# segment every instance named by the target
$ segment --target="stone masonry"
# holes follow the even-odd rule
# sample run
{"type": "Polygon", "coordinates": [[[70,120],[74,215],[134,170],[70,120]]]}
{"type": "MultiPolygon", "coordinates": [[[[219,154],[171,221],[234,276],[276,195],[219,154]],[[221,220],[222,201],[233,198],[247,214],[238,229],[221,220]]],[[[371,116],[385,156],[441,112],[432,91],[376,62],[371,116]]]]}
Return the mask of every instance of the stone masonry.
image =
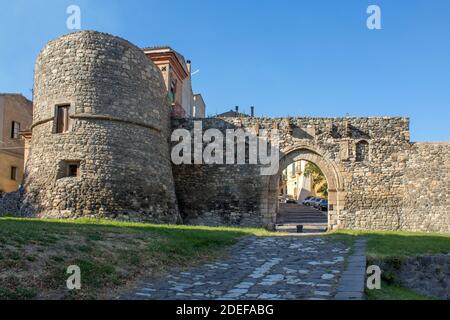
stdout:
{"type": "MultiPolygon", "coordinates": [[[[285,118],[223,117],[202,120],[203,129],[216,128],[223,132],[227,129],[242,129],[255,135],[261,130],[277,129],[280,137],[280,167],[277,175],[261,177],[258,165],[184,165],[174,166],[174,175],[180,210],[186,223],[214,225],[228,224],[273,227],[276,218],[278,199],[278,179],[283,169],[295,159],[312,161],[319,166],[327,178],[329,189],[329,229],[345,228],[354,229],[401,230],[450,232],[450,143],[411,143],[409,139],[409,118],[392,117],[346,118],[285,118]]],[[[193,120],[172,120],[173,127],[193,130],[193,120]]]]}
{"type": "Polygon", "coordinates": [[[140,49],[122,39],[98,32],[84,31],[70,34],[47,44],[41,52],[36,62],[31,150],[25,173],[25,200],[40,217],[84,217],[88,216],[117,218],[130,220],[175,223],[180,221],[176,202],[167,140],[169,127],[169,106],[160,70],[144,55],[140,49]],[[56,106],[69,104],[70,129],[66,132],[56,133],[56,106]],[[65,163],[79,162],[79,176],[65,176],[65,163]]]}
{"type": "MultiPolygon", "coordinates": [[[[341,118],[309,118],[299,117],[277,118],[229,117],[198,119],[169,119],[169,104],[161,73],[139,48],[120,38],[94,31],[81,31],[64,36],[46,45],[37,59],[35,74],[34,107],[31,148],[26,168],[21,208],[41,217],[75,218],[80,217],[101,217],[139,221],[215,225],[235,225],[273,228],[278,210],[278,184],[281,171],[294,160],[308,160],[318,165],[326,177],[329,189],[328,230],[340,228],[450,232],[450,143],[411,143],[409,136],[409,119],[400,117],[341,118]],[[195,121],[202,121],[203,129],[241,129],[258,136],[261,130],[271,133],[278,129],[280,155],[278,172],[270,176],[260,175],[260,165],[238,164],[220,164],[175,165],[170,163],[170,129],[186,129],[192,132],[195,121]],[[69,106],[70,125],[66,132],[57,133],[57,108],[62,105],[69,106]],[[77,175],[67,177],[67,166],[71,163],[79,164],[77,175]]],[[[11,212],[1,207],[10,202],[5,195],[0,201],[0,213],[11,212]]]]}
{"type": "MultiPolygon", "coordinates": [[[[173,271],[162,277],[155,277],[147,279],[137,284],[137,288],[119,295],[117,299],[133,299],[137,300],[148,299],[165,300],[169,299],[212,300],[279,300],[302,299],[318,300],[338,298],[354,298],[349,294],[339,290],[340,280],[351,248],[342,243],[327,239],[307,237],[248,237],[233,245],[228,251],[228,257],[211,263],[201,265],[186,271],[173,271]]],[[[361,287],[364,282],[362,276],[361,287]]]]}

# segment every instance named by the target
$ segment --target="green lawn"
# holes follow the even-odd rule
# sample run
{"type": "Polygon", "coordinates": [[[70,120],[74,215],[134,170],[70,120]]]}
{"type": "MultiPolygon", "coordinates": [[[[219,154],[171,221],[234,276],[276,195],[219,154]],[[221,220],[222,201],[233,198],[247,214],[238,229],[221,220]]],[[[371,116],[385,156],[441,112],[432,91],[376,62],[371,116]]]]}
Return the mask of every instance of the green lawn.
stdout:
{"type": "MultiPolygon", "coordinates": [[[[0,299],[28,299],[39,298],[66,299],[111,298],[117,290],[126,288],[142,276],[158,275],[174,268],[184,269],[203,262],[220,257],[224,252],[224,248],[234,243],[242,237],[252,235],[258,236],[273,235],[281,236],[281,233],[272,233],[263,229],[161,225],[121,222],[106,220],[64,220],[0,218],[0,299]],[[77,265],[81,268],[82,290],[68,291],[65,285],[68,276],[66,272],[68,265],[77,265]]],[[[356,237],[365,236],[368,240],[368,255],[375,257],[444,253],[450,252],[450,235],[398,232],[345,231],[332,232],[326,236],[351,244],[356,237]]],[[[381,291],[367,293],[369,299],[425,298],[409,290],[384,284],[381,291]]]]}
{"type": "MultiPolygon", "coordinates": [[[[367,248],[366,252],[369,258],[378,259],[395,258],[394,260],[400,261],[402,257],[409,256],[428,255],[444,253],[450,253],[450,234],[427,233],[407,232],[363,231],[341,230],[329,234],[328,237],[335,237],[341,241],[349,241],[357,237],[363,236],[367,238],[367,248]]],[[[423,300],[434,299],[431,297],[425,296],[410,289],[402,287],[396,284],[383,281],[382,285],[380,290],[366,290],[366,298],[370,300],[423,300]]]]}
{"type": "Polygon", "coordinates": [[[433,298],[421,294],[414,291],[410,289],[398,286],[393,285],[389,285],[382,281],[381,289],[377,290],[366,290],[366,299],[369,300],[433,300],[433,298]]]}
{"type": "Polygon", "coordinates": [[[224,248],[234,243],[241,237],[251,235],[267,235],[272,234],[264,229],[184,226],[130,223],[104,220],[61,220],[0,218],[0,299],[54,298],[59,299],[108,298],[116,288],[122,288],[141,275],[153,275],[161,273],[170,268],[184,268],[220,256],[224,248]],[[81,268],[82,290],[66,290],[67,269],[68,265],[77,265],[81,268]]]}
{"type": "Polygon", "coordinates": [[[367,238],[367,255],[374,257],[385,257],[394,256],[398,257],[405,256],[410,256],[434,254],[445,253],[450,253],[450,234],[430,233],[426,233],[395,231],[366,231],[340,230],[329,234],[329,236],[337,237],[341,239],[346,238],[353,238],[359,236],[363,236],[367,238]]]}

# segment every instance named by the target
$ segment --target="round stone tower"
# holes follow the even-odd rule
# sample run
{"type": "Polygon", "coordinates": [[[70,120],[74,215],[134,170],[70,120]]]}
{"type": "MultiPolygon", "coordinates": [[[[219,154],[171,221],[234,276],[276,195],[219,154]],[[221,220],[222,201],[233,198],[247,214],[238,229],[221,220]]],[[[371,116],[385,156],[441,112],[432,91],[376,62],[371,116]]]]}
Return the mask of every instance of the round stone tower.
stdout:
{"type": "Polygon", "coordinates": [[[35,69],[34,108],[30,154],[26,165],[25,180],[25,200],[39,216],[64,218],[85,217],[100,217],[141,221],[171,223],[179,222],[180,217],[177,206],[169,152],[169,104],[162,76],[159,70],[144,54],[140,49],[127,41],[107,34],[91,31],[81,31],[64,36],[48,43],[41,52],[37,60],[35,69]]]}

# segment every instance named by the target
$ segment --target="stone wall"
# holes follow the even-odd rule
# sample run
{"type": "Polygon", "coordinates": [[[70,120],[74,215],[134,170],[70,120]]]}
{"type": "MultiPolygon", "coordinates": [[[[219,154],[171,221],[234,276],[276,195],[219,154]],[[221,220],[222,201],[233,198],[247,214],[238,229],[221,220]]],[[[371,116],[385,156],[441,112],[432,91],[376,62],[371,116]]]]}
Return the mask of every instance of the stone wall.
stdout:
{"type": "Polygon", "coordinates": [[[450,143],[413,143],[410,148],[407,164],[404,177],[405,194],[402,213],[401,228],[406,230],[425,231],[450,232],[450,143]]]}
{"type": "MultiPolygon", "coordinates": [[[[322,118],[291,117],[283,118],[228,117],[200,119],[204,129],[242,129],[257,137],[265,130],[273,144],[276,131],[279,139],[279,168],[275,175],[261,175],[259,164],[222,164],[171,165],[169,146],[169,130],[181,128],[193,131],[195,119],[169,119],[170,106],[161,72],[138,48],[123,39],[97,32],[83,31],[70,34],[47,44],[36,61],[31,149],[26,167],[22,203],[16,207],[43,217],[101,217],[154,222],[183,223],[214,225],[232,225],[274,227],[278,207],[278,184],[281,171],[294,160],[308,160],[319,166],[327,179],[329,190],[328,228],[430,231],[450,232],[449,189],[450,159],[449,144],[411,144],[409,138],[409,119],[400,117],[322,118]],[[70,126],[65,133],[56,133],[56,109],[62,105],[69,105],[70,126]],[[72,162],[79,164],[79,175],[67,176],[67,165],[72,162]]],[[[3,203],[11,207],[12,196],[0,200],[0,212],[3,203]]]]}
{"type": "Polygon", "coordinates": [[[419,293],[435,298],[446,300],[450,299],[450,254],[441,254],[437,255],[404,257],[392,257],[382,258],[368,257],[367,266],[372,265],[378,265],[382,271],[381,275],[383,280],[390,284],[402,286],[413,290],[419,293]]]}
{"type": "MultiPolygon", "coordinates": [[[[259,166],[253,165],[224,165],[193,164],[191,165],[173,165],[173,171],[178,202],[184,222],[190,224],[217,225],[228,225],[261,226],[263,218],[260,208],[260,201],[259,197],[262,193],[263,181],[259,175],[259,166]]],[[[223,130],[237,128],[233,123],[212,118],[207,118],[202,121],[204,129],[213,128],[223,130]]],[[[173,119],[173,129],[180,128],[192,131],[194,124],[193,120],[173,119]]]]}
{"type": "Polygon", "coordinates": [[[6,216],[25,217],[33,217],[34,213],[32,207],[28,206],[26,202],[22,201],[24,196],[23,192],[23,188],[19,188],[19,190],[13,192],[5,193],[0,194],[0,217],[6,216]]]}
{"type": "Polygon", "coordinates": [[[125,40],[98,32],[84,31],[70,34],[47,44],[41,52],[36,62],[31,150],[26,168],[25,185],[25,201],[33,205],[39,217],[102,217],[144,221],[174,223],[179,221],[168,148],[169,106],[162,77],[156,66],[146,58],[142,51],[125,40]],[[67,132],[56,133],[56,106],[69,104],[70,125],[67,132]],[[79,176],[67,176],[66,167],[69,162],[79,162],[79,176]]]}

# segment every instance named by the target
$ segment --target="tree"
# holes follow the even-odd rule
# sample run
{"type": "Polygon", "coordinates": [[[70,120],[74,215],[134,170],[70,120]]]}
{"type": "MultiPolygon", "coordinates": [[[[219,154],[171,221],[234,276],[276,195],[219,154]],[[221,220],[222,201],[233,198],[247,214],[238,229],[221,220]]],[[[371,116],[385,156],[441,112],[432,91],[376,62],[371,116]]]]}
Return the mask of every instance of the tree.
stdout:
{"type": "Polygon", "coordinates": [[[325,177],[323,173],[318,166],[311,162],[307,162],[305,166],[304,174],[306,177],[311,176],[312,178],[313,186],[312,186],[316,192],[320,194],[324,197],[328,197],[328,185],[325,177]]]}

